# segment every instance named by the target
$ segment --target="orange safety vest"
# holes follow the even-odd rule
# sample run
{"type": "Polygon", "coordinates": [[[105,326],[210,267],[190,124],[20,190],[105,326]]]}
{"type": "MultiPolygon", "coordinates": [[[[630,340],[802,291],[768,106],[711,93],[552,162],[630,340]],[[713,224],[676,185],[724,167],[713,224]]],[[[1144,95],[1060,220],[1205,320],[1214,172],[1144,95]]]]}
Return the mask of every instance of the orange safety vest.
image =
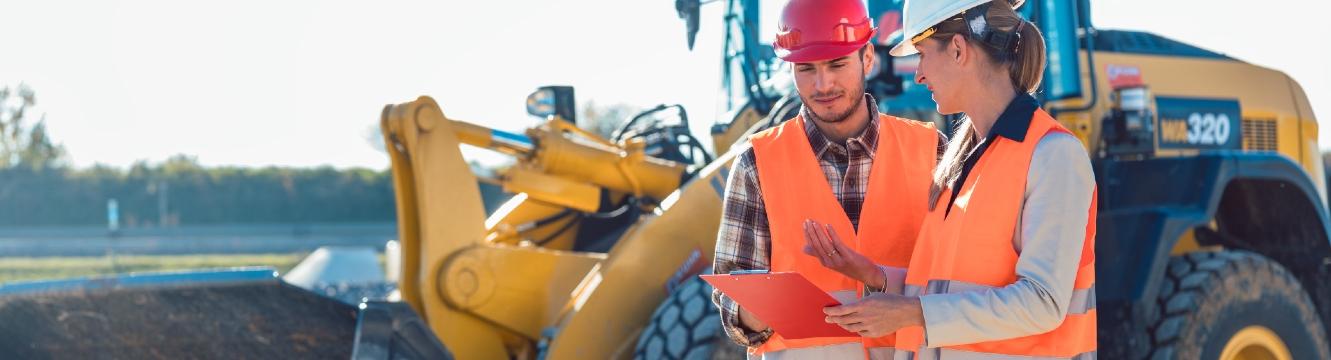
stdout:
{"type": "MultiPolygon", "coordinates": [[[[881,265],[906,268],[927,208],[927,200],[931,174],[936,163],[938,135],[932,124],[879,114],[877,143],[857,232],[833,193],[808,140],[803,119],[799,116],[779,126],[751,136],[760,186],[771,234],[771,272],[797,271],[827,293],[852,290],[861,295],[863,287],[859,282],[822,266],[817,258],[802,253],[806,242],[802,223],[808,219],[831,225],[845,244],[881,265]]],[[[786,340],[776,333],[766,343],[750,351],[756,354],[793,348],[804,348],[863,341],[867,353],[877,354],[890,351],[895,340],[891,335],[869,340],[857,337],[786,340]]]]}
{"type": "MultiPolygon", "coordinates": [[[[1030,163],[1036,146],[1042,137],[1051,132],[1068,132],[1044,111],[1037,108],[1022,143],[997,136],[969,173],[947,216],[944,202],[927,216],[909,266],[906,279],[906,295],[957,293],[998,288],[1014,283],[1018,278],[1015,271],[1019,255],[1012,243],[1022,206],[1030,163]]],[[[918,326],[905,328],[897,332],[898,347],[916,352],[914,359],[935,359],[963,355],[966,359],[999,358],[1007,359],[1012,356],[1068,358],[1093,358],[1097,347],[1097,336],[1094,285],[1094,248],[1096,201],[1093,191],[1083,243],[1083,249],[1074,286],[1074,295],[1067,314],[1059,327],[1046,333],[983,343],[925,349],[923,328],[918,326]]],[[[950,189],[945,189],[943,194],[952,194],[950,189]]],[[[946,195],[938,201],[947,201],[946,195]]]]}

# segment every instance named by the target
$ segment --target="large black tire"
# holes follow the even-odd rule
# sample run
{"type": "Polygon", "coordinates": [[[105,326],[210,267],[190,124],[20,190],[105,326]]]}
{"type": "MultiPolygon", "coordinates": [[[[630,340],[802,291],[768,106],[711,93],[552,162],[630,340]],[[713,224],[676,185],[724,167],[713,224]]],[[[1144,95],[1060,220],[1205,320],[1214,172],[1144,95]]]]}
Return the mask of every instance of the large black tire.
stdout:
{"type": "Polygon", "coordinates": [[[635,359],[645,360],[668,359],[745,359],[745,349],[733,343],[726,335],[721,326],[719,312],[711,301],[712,287],[700,279],[695,277],[671,294],[656,309],[649,324],[641,335],[634,352],[635,359]]]}
{"type": "Polygon", "coordinates": [[[1253,325],[1262,326],[1272,331],[1289,351],[1293,359],[1331,359],[1325,331],[1313,303],[1296,278],[1277,263],[1261,255],[1244,251],[1205,251],[1172,257],[1157,300],[1156,322],[1149,327],[1151,349],[1148,356],[1152,359],[1219,359],[1224,346],[1240,331],[1253,325]]]}

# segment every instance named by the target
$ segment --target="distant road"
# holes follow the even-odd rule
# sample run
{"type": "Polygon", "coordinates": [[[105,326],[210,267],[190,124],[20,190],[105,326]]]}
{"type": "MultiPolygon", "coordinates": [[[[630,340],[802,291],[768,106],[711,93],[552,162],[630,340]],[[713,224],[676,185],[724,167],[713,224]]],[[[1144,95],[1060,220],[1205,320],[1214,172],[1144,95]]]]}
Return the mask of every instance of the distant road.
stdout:
{"type": "Polygon", "coordinates": [[[244,224],[185,226],[173,228],[150,228],[122,229],[118,236],[113,237],[102,227],[68,227],[0,228],[0,257],[97,256],[113,251],[117,254],[212,254],[309,252],[321,246],[372,246],[381,252],[385,241],[397,238],[396,223],[352,223],[348,224],[244,224]]]}

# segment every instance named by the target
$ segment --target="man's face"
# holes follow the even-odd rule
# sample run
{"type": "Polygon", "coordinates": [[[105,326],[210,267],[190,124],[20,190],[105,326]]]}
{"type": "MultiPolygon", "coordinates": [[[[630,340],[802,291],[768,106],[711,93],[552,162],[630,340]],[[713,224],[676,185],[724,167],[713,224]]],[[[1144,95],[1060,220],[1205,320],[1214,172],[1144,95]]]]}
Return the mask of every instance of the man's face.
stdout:
{"type": "Polygon", "coordinates": [[[865,48],[863,57],[859,51],[835,59],[805,63],[795,63],[793,70],[795,83],[799,94],[806,106],[818,121],[830,123],[839,123],[849,117],[858,107],[863,105],[865,82],[864,76],[870,69],[874,60],[873,50],[865,48]]]}

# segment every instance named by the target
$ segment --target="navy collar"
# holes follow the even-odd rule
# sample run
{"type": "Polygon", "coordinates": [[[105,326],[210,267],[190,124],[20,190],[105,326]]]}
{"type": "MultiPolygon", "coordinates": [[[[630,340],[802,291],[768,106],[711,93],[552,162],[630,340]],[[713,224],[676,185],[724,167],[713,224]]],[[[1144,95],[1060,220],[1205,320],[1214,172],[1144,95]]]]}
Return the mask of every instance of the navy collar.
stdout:
{"type": "Polygon", "coordinates": [[[1034,112],[1039,109],[1039,105],[1036,99],[1030,95],[1025,93],[1019,93],[1008,105],[995,122],[989,134],[988,138],[992,139],[995,135],[1004,137],[1017,142],[1023,142],[1028,131],[1034,112]]]}
{"type": "Polygon", "coordinates": [[[1031,95],[1024,93],[1019,93],[1008,105],[995,122],[987,137],[978,144],[965,158],[960,175],[954,183],[950,185],[952,192],[945,211],[945,217],[949,215],[954,202],[970,172],[987,149],[995,141],[995,136],[1003,137],[1016,142],[1023,142],[1028,131],[1035,112],[1039,108],[1039,104],[1031,95]]]}

